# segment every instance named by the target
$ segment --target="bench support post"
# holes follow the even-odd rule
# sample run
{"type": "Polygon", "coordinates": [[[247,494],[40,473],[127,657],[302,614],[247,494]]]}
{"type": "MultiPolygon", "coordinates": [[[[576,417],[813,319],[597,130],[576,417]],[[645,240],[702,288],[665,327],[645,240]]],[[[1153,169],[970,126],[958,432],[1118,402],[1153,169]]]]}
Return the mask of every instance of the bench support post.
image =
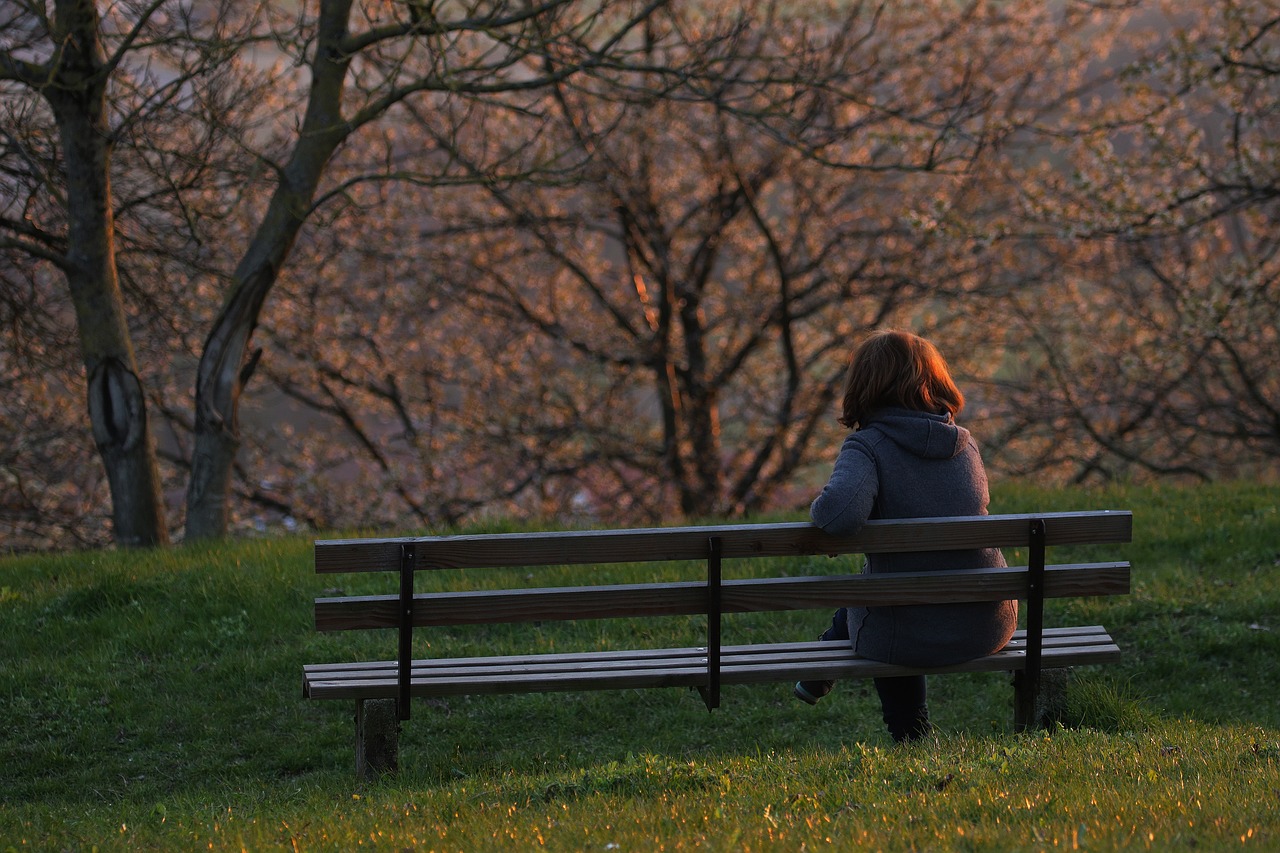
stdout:
{"type": "Polygon", "coordinates": [[[1044,585],[1046,554],[1046,527],[1043,519],[1033,519],[1030,525],[1029,540],[1026,644],[1025,668],[1014,674],[1015,699],[1015,712],[1014,719],[1015,731],[1022,732],[1035,727],[1038,723],[1037,706],[1040,690],[1043,638],[1044,585]]]}
{"type": "Polygon", "coordinates": [[[398,742],[400,728],[396,709],[397,699],[371,699],[356,701],[356,772],[359,779],[371,780],[385,774],[394,774],[398,769],[398,742]]]}
{"type": "Polygon", "coordinates": [[[397,711],[399,720],[408,720],[410,716],[410,689],[412,678],[412,641],[413,617],[414,573],[416,569],[416,549],[413,541],[401,544],[399,611],[400,618],[399,635],[397,688],[397,711]]]}
{"type": "Polygon", "coordinates": [[[708,544],[707,577],[707,622],[708,641],[707,645],[708,679],[707,684],[699,689],[709,712],[720,706],[721,669],[722,551],[722,538],[718,537],[709,537],[708,544]]]}

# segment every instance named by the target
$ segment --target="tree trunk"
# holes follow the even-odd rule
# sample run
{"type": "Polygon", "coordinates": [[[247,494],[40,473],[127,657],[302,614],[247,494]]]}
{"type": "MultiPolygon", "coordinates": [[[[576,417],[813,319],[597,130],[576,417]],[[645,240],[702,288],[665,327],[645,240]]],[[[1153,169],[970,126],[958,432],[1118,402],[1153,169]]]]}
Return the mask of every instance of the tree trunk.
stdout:
{"type": "Polygon", "coordinates": [[[190,540],[222,537],[227,531],[232,472],[240,443],[238,425],[238,407],[240,395],[256,363],[256,355],[246,359],[249,338],[256,326],[262,303],[274,279],[256,282],[257,286],[237,275],[232,297],[219,315],[206,342],[198,368],[195,386],[195,421],[194,446],[188,483],[185,539],[190,540]]]}
{"type": "Polygon", "coordinates": [[[352,0],[322,1],[307,110],[292,155],[283,169],[265,215],[235,273],[231,292],[207,339],[198,368],[195,393],[195,440],[187,498],[186,540],[222,537],[227,531],[232,474],[239,445],[238,410],[240,397],[262,351],[250,351],[250,343],[267,296],[275,284],[311,208],[322,174],[334,150],[352,130],[342,116],[343,87],[351,56],[342,49],[352,0]]]}
{"type": "Polygon", "coordinates": [[[88,387],[88,405],[95,441],[105,468],[111,492],[115,542],[124,546],[153,546],[168,543],[163,497],[143,386],[133,350],[116,269],[110,175],[111,146],[105,106],[106,77],[96,8],[91,0],[63,0],[57,4],[56,16],[63,52],[46,95],[57,121],[67,175],[68,223],[66,273],[76,315],[88,387]]]}

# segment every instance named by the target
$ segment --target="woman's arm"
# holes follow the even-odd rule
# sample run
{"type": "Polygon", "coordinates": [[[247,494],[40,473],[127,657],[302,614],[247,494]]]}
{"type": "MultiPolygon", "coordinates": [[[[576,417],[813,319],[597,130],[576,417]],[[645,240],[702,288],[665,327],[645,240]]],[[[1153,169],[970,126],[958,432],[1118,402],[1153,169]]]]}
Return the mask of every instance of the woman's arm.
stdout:
{"type": "Polygon", "coordinates": [[[870,516],[878,493],[878,475],[873,457],[855,434],[850,434],[844,441],[829,480],[811,506],[811,520],[826,532],[840,535],[856,533],[870,516]]]}

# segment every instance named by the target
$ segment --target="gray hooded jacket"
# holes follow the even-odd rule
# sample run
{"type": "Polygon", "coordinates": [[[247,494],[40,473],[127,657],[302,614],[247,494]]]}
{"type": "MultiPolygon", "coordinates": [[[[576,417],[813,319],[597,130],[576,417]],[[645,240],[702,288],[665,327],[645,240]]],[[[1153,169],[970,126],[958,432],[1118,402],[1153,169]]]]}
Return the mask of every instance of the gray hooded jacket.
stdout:
{"type": "MultiPolygon", "coordinates": [[[[829,481],[811,507],[811,519],[827,533],[855,534],[867,519],[956,516],[986,514],[989,498],[987,480],[977,445],[968,431],[956,425],[949,416],[899,409],[886,409],[872,415],[868,423],[845,439],[829,481]]],[[[983,656],[1004,647],[1017,624],[1017,600],[996,602],[868,608],[849,607],[849,629],[854,649],[865,658],[910,666],[943,666],[983,656]]],[[[866,573],[925,571],[933,569],[1001,567],[1007,564],[998,548],[969,550],[867,555],[866,573]]]]}

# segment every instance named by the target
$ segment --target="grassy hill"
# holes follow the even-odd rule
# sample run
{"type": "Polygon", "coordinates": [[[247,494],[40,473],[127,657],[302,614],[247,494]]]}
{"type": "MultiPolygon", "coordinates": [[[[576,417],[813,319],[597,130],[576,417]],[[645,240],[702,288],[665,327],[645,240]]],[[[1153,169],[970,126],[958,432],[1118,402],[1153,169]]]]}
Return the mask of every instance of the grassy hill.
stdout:
{"type": "MultiPolygon", "coordinates": [[[[394,636],[317,635],[311,627],[311,600],[336,580],[311,572],[309,539],[251,540],[140,553],[107,552],[0,558],[0,849],[476,850],[501,848],[575,850],[872,848],[950,850],[1280,847],[1280,682],[1272,674],[1280,647],[1280,487],[1235,484],[1187,489],[1040,490],[1007,485],[994,494],[993,512],[1125,507],[1135,512],[1135,542],[1122,550],[1134,566],[1134,593],[1117,600],[1052,602],[1046,621],[1089,619],[1108,625],[1127,653],[1122,665],[1078,672],[1067,726],[1030,735],[1011,734],[1011,691],[1004,676],[967,675],[933,679],[930,702],[939,737],[924,745],[895,749],[882,731],[870,684],[847,683],[815,709],[792,700],[787,685],[726,688],[721,710],[709,715],[696,695],[679,690],[454,699],[417,704],[403,735],[400,776],[364,786],[353,778],[351,705],[302,700],[300,670],[303,663],[361,655],[393,656],[394,636]]],[[[557,647],[610,642],[686,642],[701,626],[688,619],[606,626],[594,623],[423,634],[421,655],[473,647],[557,647]]],[[[822,629],[826,613],[753,616],[727,630],[805,639],[822,629]]],[[[389,591],[387,578],[343,578],[346,590],[389,591]]]]}

